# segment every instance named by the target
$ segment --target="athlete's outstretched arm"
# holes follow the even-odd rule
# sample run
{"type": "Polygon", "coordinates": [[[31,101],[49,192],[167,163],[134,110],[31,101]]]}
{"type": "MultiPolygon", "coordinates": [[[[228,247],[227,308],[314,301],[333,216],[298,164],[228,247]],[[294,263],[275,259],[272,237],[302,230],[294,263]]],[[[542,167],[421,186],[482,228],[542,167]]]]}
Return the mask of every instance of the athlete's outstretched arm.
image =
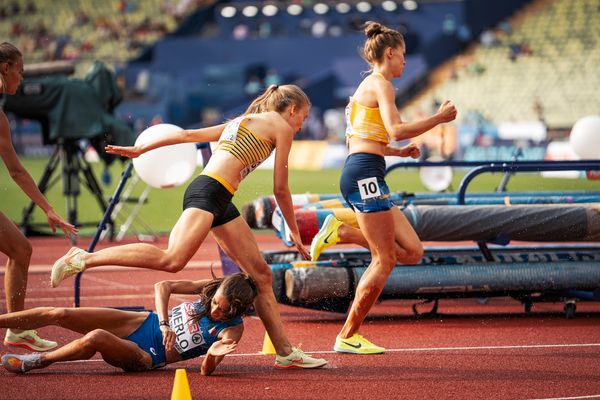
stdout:
{"type": "Polygon", "coordinates": [[[294,212],[292,199],[288,181],[288,159],[292,141],[293,134],[281,134],[277,137],[275,158],[274,175],[274,187],[273,191],[275,199],[290,230],[290,237],[298,250],[304,259],[309,260],[310,256],[308,252],[302,243],[294,212]]]}
{"type": "Polygon", "coordinates": [[[54,233],[56,230],[56,225],[60,227],[66,235],[71,234],[77,234],[77,229],[71,224],[63,220],[54,210],[37,186],[33,179],[21,163],[13,147],[8,119],[4,113],[0,110],[0,157],[6,166],[11,177],[14,181],[29,198],[39,207],[43,210],[47,217],[48,223],[54,233]]]}
{"type": "Polygon", "coordinates": [[[219,335],[219,339],[212,344],[204,358],[201,368],[201,374],[207,376],[212,374],[220,362],[224,359],[225,355],[232,353],[236,349],[237,345],[243,334],[243,325],[241,324],[223,330],[219,335]]]}
{"type": "Polygon", "coordinates": [[[137,157],[144,153],[157,148],[175,144],[183,143],[210,142],[218,140],[226,124],[219,125],[192,130],[185,130],[170,132],[161,136],[150,142],[142,144],[138,146],[123,146],[107,145],[104,150],[110,154],[115,154],[131,158],[137,157]]]}

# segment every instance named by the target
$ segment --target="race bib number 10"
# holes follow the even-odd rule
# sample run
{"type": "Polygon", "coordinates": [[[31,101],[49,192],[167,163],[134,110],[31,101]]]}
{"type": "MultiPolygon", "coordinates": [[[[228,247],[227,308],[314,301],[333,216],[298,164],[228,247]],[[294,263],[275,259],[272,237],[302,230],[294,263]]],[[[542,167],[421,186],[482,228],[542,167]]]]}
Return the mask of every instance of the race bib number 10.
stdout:
{"type": "Polygon", "coordinates": [[[361,199],[367,199],[381,196],[380,189],[376,177],[370,177],[372,178],[367,178],[357,181],[361,199]]]}

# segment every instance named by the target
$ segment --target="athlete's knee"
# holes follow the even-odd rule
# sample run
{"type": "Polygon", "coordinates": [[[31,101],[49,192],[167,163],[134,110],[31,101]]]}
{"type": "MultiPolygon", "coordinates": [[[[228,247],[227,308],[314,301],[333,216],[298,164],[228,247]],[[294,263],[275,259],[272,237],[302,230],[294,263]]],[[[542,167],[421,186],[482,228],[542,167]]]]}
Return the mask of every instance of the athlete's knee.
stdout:
{"type": "Polygon", "coordinates": [[[381,272],[387,273],[389,274],[396,264],[397,259],[395,253],[389,252],[381,252],[376,255],[373,259],[374,264],[377,265],[377,269],[381,272]]]}
{"type": "Polygon", "coordinates": [[[419,263],[422,258],[424,254],[424,250],[423,246],[420,241],[416,243],[412,244],[407,250],[406,261],[407,264],[415,264],[419,263]]]}
{"type": "Polygon", "coordinates": [[[271,269],[265,263],[264,268],[258,269],[256,273],[252,274],[252,277],[256,284],[259,290],[260,291],[264,290],[268,290],[272,291],[272,282],[273,278],[271,269]]]}
{"type": "Polygon", "coordinates": [[[38,307],[34,310],[38,310],[42,316],[44,316],[49,319],[52,325],[59,325],[66,319],[67,315],[67,309],[63,307],[38,307]]]}
{"type": "Polygon", "coordinates": [[[104,345],[110,340],[111,336],[106,330],[102,329],[96,329],[91,331],[84,335],[81,339],[81,344],[84,348],[88,349],[92,349],[96,350],[104,345]]]}
{"type": "Polygon", "coordinates": [[[189,261],[190,257],[183,257],[179,255],[171,253],[167,253],[164,258],[161,269],[166,272],[175,273],[179,272],[179,271],[183,270],[189,261]]]}
{"type": "Polygon", "coordinates": [[[403,264],[418,264],[425,253],[421,242],[417,242],[409,245],[404,248],[397,247],[396,258],[397,256],[397,261],[403,264]]]}

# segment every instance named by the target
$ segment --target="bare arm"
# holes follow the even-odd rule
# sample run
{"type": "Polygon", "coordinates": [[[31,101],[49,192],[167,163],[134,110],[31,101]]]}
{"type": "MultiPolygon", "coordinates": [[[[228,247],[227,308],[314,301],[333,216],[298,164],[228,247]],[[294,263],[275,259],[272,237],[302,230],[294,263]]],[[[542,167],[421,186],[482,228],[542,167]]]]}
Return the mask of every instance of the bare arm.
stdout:
{"type": "MultiPolygon", "coordinates": [[[[211,280],[200,280],[196,281],[186,280],[168,280],[159,282],[154,285],[155,297],[155,306],[159,321],[169,321],[168,313],[169,307],[168,305],[171,294],[197,294],[211,280]]],[[[163,343],[168,351],[174,346],[176,337],[174,332],[167,326],[161,324],[160,329],[163,335],[163,343]]]]}
{"type": "Polygon", "coordinates": [[[390,82],[382,79],[375,82],[376,87],[377,99],[383,121],[386,128],[392,138],[397,141],[413,138],[428,131],[439,124],[452,121],[456,118],[457,111],[453,104],[447,100],[441,105],[438,111],[434,115],[422,120],[413,122],[402,122],[400,114],[395,104],[395,94],[393,86],[390,82]]]}
{"type": "Polygon", "coordinates": [[[192,130],[173,131],[161,136],[150,142],[137,146],[123,146],[107,145],[104,150],[110,154],[115,154],[127,157],[134,158],[139,156],[144,153],[157,148],[182,143],[210,142],[218,140],[226,124],[222,124],[214,126],[192,130]]]}
{"type": "Polygon", "coordinates": [[[292,241],[304,259],[310,259],[309,253],[302,243],[294,213],[293,204],[288,182],[288,159],[292,141],[293,134],[283,133],[277,137],[276,148],[274,172],[274,187],[273,192],[277,203],[282,213],[283,217],[289,228],[292,241]]]}
{"type": "Polygon", "coordinates": [[[72,225],[63,220],[53,209],[39,189],[33,179],[21,163],[12,144],[8,119],[4,113],[0,111],[0,156],[7,168],[11,177],[27,196],[38,206],[43,210],[47,217],[50,227],[54,233],[56,230],[56,225],[60,227],[66,235],[77,233],[77,229],[72,225]]]}
{"type": "Polygon", "coordinates": [[[220,362],[224,359],[225,355],[232,353],[236,349],[237,345],[243,334],[243,325],[241,324],[223,330],[219,336],[219,340],[213,343],[206,354],[201,366],[201,374],[207,376],[212,374],[220,362]]]}
{"type": "Polygon", "coordinates": [[[384,155],[388,156],[410,157],[415,159],[419,157],[421,153],[419,148],[415,143],[411,143],[402,147],[386,146],[384,150],[384,155]]]}

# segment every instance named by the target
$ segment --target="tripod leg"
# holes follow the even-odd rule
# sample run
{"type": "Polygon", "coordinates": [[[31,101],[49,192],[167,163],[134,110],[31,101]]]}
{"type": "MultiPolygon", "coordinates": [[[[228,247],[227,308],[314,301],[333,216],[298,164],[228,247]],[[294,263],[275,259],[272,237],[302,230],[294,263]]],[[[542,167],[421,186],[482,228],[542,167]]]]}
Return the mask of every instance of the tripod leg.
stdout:
{"type": "MultiPolygon", "coordinates": [[[[45,193],[49,186],[48,184],[54,171],[55,171],[57,165],[60,160],[60,148],[57,144],[49,161],[46,166],[38,184],[38,188],[42,194],[46,194],[45,193]]],[[[27,207],[23,211],[23,218],[21,224],[21,229],[26,236],[30,229],[29,222],[32,213],[35,207],[35,204],[32,200],[27,207]]]]}
{"type": "MultiPolygon", "coordinates": [[[[84,177],[84,182],[89,190],[97,201],[103,213],[106,213],[108,205],[105,199],[104,199],[102,190],[97,180],[94,175],[90,165],[85,158],[83,150],[78,147],[77,152],[77,158],[78,168],[82,173],[84,177]]],[[[111,217],[105,222],[110,228],[109,233],[110,231],[109,237],[112,242],[114,235],[114,222],[111,217]]]]}
{"type": "Polygon", "coordinates": [[[62,172],[63,194],[66,200],[67,216],[69,222],[76,226],[78,225],[77,204],[77,197],[80,193],[80,185],[78,171],[78,164],[76,158],[74,143],[67,143],[62,154],[62,172]]]}

